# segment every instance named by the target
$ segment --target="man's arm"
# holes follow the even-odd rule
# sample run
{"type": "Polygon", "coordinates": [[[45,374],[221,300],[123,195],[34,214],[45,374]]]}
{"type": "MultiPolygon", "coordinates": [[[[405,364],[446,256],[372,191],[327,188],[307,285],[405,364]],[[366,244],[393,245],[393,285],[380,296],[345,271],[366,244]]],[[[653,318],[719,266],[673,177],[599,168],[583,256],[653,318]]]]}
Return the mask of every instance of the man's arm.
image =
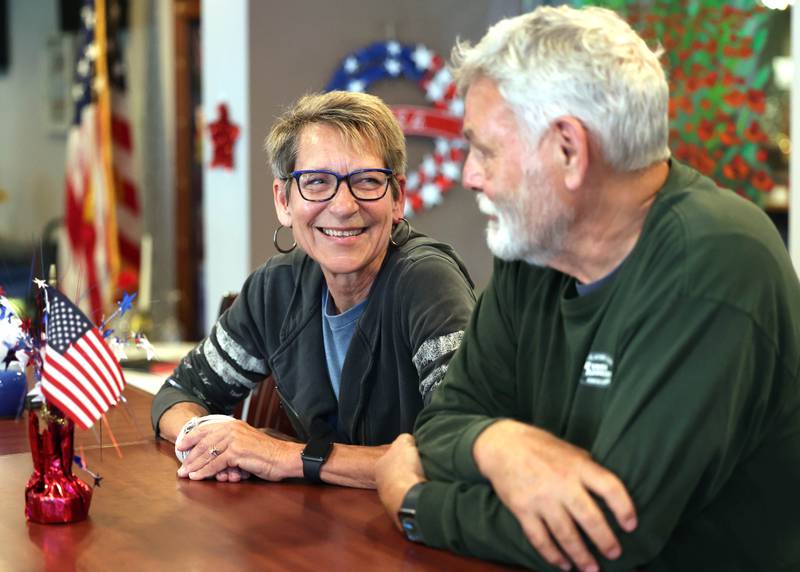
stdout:
{"type": "MultiPolygon", "coordinates": [[[[619,510],[601,493],[607,523],[622,545],[622,555],[611,563],[589,546],[604,569],[628,570],[653,560],[665,546],[691,500],[707,502],[713,497],[697,497],[721,485],[741,455],[741,444],[752,440],[745,433],[759,431],[763,420],[750,417],[748,404],[763,402],[777,364],[773,345],[748,315],[710,301],[688,304],[681,300],[661,300],[641,323],[634,324],[614,373],[614,393],[590,451],[580,453],[622,479],[635,504],[639,527],[628,535],[604,504],[615,513],[619,510]]],[[[480,438],[495,411],[485,406],[497,399],[491,383],[509,372],[464,371],[462,364],[474,350],[469,333],[451,368],[451,373],[418,423],[416,435],[428,477],[437,482],[425,486],[416,510],[426,542],[467,554],[546,569],[543,558],[526,543],[526,534],[540,511],[553,509],[552,496],[524,504],[510,500],[520,487],[510,485],[526,478],[534,482],[537,473],[521,469],[518,442],[507,440],[497,448],[502,460],[488,464],[500,471],[503,463],[517,463],[520,475],[505,482],[490,470],[482,470],[480,438]],[[488,477],[497,494],[485,482],[488,477]]],[[[593,496],[604,489],[584,483],[585,492],[593,496]]],[[[514,404],[505,404],[509,411],[514,411],[514,404]]]]}
{"type": "Polygon", "coordinates": [[[628,533],[637,527],[636,512],[629,494],[618,477],[594,461],[588,452],[533,426],[507,419],[492,424],[476,438],[472,454],[480,471],[490,482],[501,501],[515,515],[532,546],[552,564],[568,569],[570,565],[561,550],[582,570],[596,570],[597,563],[580,536],[579,528],[606,558],[612,561],[621,555],[621,546],[594,497],[599,497],[611,510],[617,523],[628,533]]]}
{"type": "MultiPolygon", "coordinates": [[[[564,570],[572,569],[570,563],[561,556],[555,556],[552,563],[532,550],[513,515],[499,502],[488,484],[450,483],[439,481],[427,481],[413,437],[409,435],[400,435],[376,465],[376,475],[379,495],[386,510],[398,529],[402,530],[398,517],[399,509],[410,489],[418,483],[423,483],[417,506],[417,532],[422,534],[422,541],[432,546],[449,548],[455,551],[483,558],[524,565],[539,570],[550,570],[552,564],[564,570]],[[421,513],[421,506],[434,507],[421,513]]],[[[586,565],[583,570],[597,570],[586,565]]]]}
{"type": "MultiPolygon", "coordinates": [[[[605,553],[613,556],[619,552],[619,545],[590,493],[602,483],[609,503],[619,507],[627,523],[634,512],[625,489],[613,475],[592,461],[587,453],[553,438],[543,444],[538,441],[529,442],[514,434],[508,439],[496,430],[511,424],[497,419],[520,415],[530,404],[520,404],[515,389],[518,332],[513,313],[508,311],[514,304],[513,298],[500,301],[503,296],[513,297],[513,288],[504,293],[496,272],[480,299],[462,346],[451,363],[447,378],[429,407],[420,414],[416,434],[427,476],[434,481],[462,481],[466,483],[487,483],[491,477],[507,494],[502,496],[522,507],[533,496],[556,492],[545,504],[537,505],[535,512],[527,509],[519,514],[526,519],[524,527],[530,540],[552,564],[567,565],[568,561],[551,539],[550,531],[573,561],[589,566],[594,560],[585,548],[573,521],[587,527],[590,539],[599,543],[605,553]],[[473,454],[473,447],[486,442],[499,442],[499,451],[489,459],[489,447],[483,448],[484,467],[479,466],[473,454]],[[573,464],[562,464],[559,457],[569,453],[576,460],[573,464]],[[549,452],[549,456],[525,456],[530,451],[536,453],[549,452]],[[475,335],[488,326],[489,335],[475,335]],[[525,483],[534,481],[537,487],[527,487],[525,483]],[[572,487],[560,487],[567,481],[572,487]],[[499,435],[499,439],[488,439],[493,435],[499,435]],[[547,531],[546,524],[555,529],[547,531]]],[[[534,428],[516,423],[530,433],[534,428]]],[[[522,536],[521,545],[528,545],[522,536]]],[[[468,543],[456,541],[462,547],[468,543]]]]}
{"type": "MultiPolygon", "coordinates": [[[[582,570],[597,571],[597,562],[586,550],[572,523],[573,517],[596,544],[605,550],[606,557],[613,560],[621,555],[619,545],[594,501],[587,496],[586,490],[596,489],[618,508],[617,518],[629,528],[636,526],[632,504],[624,488],[613,475],[592,461],[585,452],[530,426],[507,420],[497,422],[485,430],[476,442],[476,457],[479,465],[491,466],[490,474],[512,498],[503,505],[488,484],[450,483],[439,481],[427,482],[417,508],[418,524],[426,543],[479,557],[530,566],[540,570],[555,566],[568,571],[572,564],[551,541],[548,530],[552,530],[571,558],[582,570]],[[524,518],[516,519],[505,505],[514,506],[524,518]],[[514,454],[506,456],[495,453],[509,450],[509,443],[514,443],[514,454]],[[526,481],[531,474],[537,476],[533,482],[526,481]],[[533,468],[525,467],[526,463],[537,465],[533,468]]],[[[397,513],[405,496],[413,485],[427,480],[412,436],[401,435],[378,463],[376,471],[379,495],[388,513],[399,529],[397,513]]]]}

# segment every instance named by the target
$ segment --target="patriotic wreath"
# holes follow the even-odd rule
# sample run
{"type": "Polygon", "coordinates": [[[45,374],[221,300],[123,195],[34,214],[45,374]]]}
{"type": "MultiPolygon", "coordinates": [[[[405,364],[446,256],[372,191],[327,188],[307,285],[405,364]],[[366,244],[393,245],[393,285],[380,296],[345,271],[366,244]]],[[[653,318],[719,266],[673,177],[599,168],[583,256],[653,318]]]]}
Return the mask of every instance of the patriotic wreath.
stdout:
{"type": "Polygon", "coordinates": [[[442,203],[444,196],[459,180],[466,145],[460,134],[464,107],[463,100],[456,95],[456,87],[449,71],[444,65],[443,59],[421,44],[405,45],[394,41],[374,43],[345,57],[325,89],[332,90],[364,91],[376,81],[402,78],[416,81],[433,107],[402,105],[390,105],[406,135],[430,137],[434,139],[434,151],[424,156],[421,164],[407,174],[405,215],[409,216],[442,203]]]}

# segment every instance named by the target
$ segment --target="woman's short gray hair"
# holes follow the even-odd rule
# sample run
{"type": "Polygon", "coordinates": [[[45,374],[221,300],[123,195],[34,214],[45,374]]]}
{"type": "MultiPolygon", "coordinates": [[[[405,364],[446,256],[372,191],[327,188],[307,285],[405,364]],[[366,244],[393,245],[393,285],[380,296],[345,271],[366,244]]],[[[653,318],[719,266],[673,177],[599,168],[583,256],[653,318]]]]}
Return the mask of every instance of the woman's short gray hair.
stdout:
{"type": "Polygon", "coordinates": [[[341,91],[308,94],[300,98],[277,119],[265,141],[265,147],[275,177],[285,179],[295,170],[299,141],[303,128],[309,125],[321,123],[331,126],[340,132],[346,141],[356,146],[367,146],[383,159],[384,167],[392,170],[395,176],[392,180],[392,192],[395,199],[400,195],[396,177],[404,176],[406,171],[406,147],[404,134],[397,120],[385,103],[378,97],[364,93],[341,91]]]}
{"type": "Polygon", "coordinates": [[[495,81],[501,94],[527,130],[527,141],[536,144],[550,123],[560,116],[573,116],[580,120],[600,146],[605,160],[614,168],[621,171],[637,170],[669,158],[668,137],[668,85],[659,58],[662,50],[652,51],[628,24],[612,11],[594,7],[579,9],[561,6],[538,8],[530,13],[497,22],[474,47],[465,42],[458,42],[452,53],[453,73],[462,94],[477,77],[486,77],[495,81]]]}

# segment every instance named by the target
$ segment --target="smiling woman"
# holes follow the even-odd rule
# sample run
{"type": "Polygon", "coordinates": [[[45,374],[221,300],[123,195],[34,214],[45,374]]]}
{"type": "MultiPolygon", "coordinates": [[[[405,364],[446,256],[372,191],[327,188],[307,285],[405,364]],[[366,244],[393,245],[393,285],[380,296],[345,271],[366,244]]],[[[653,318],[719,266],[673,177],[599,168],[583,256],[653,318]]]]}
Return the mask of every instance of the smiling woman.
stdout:
{"type": "Polygon", "coordinates": [[[207,339],[184,359],[153,400],[152,421],[157,434],[174,441],[181,432],[179,451],[189,451],[178,474],[183,477],[237,481],[252,474],[273,481],[294,476],[351,486],[374,487],[374,463],[398,434],[412,430],[416,416],[438,386],[461,339],[475,301],[472,280],[453,248],[417,232],[403,219],[406,158],[404,136],[394,116],[380,99],[364,93],[331,92],[303,97],[278,119],[265,143],[275,176],[273,184],[274,203],[281,226],[290,228],[296,245],[269,260],[249,277],[234,305],[222,315],[207,339]],[[284,407],[303,445],[255,430],[242,421],[214,424],[189,421],[213,413],[227,413],[270,373],[284,407]]]}
{"type": "Polygon", "coordinates": [[[405,176],[372,170],[383,169],[384,161],[367,142],[349,141],[342,132],[327,124],[314,124],[303,128],[299,139],[295,178],[276,179],[274,185],[275,203],[280,223],[292,228],[297,244],[310,256],[319,262],[336,309],[345,311],[365,299],[388,251],[391,230],[403,217],[405,176]],[[397,191],[390,194],[386,192],[393,176],[397,178],[397,191]],[[287,188],[296,182],[299,193],[289,193],[287,188]],[[364,183],[365,171],[375,174],[364,183]],[[376,181],[376,175],[381,176],[382,181],[376,181]]]}

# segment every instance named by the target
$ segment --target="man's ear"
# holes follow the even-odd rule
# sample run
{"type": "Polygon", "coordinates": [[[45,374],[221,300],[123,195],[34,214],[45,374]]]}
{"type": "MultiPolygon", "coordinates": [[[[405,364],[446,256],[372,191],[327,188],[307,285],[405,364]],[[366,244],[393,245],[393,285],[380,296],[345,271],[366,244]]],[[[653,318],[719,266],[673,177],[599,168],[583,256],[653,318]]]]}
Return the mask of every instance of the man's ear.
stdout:
{"type": "Polygon", "coordinates": [[[291,227],[292,223],[291,211],[289,205],[289,198],[287,190],[289,183],[290,182],[275,178],[273,182],[273,195],[275,208],[280,224],[286,227],[291,227]]]}
{"type": "Polygon", "coordinates": [[[584,183],[589,165],[589,135],[583,124],[575,117],[568,116],[557,119],[554,123],[555,142],[558,147],[558,157],[559,165],[562,171],[564,184],[569,190],[573,191],[581,187],[584,183]]]}

